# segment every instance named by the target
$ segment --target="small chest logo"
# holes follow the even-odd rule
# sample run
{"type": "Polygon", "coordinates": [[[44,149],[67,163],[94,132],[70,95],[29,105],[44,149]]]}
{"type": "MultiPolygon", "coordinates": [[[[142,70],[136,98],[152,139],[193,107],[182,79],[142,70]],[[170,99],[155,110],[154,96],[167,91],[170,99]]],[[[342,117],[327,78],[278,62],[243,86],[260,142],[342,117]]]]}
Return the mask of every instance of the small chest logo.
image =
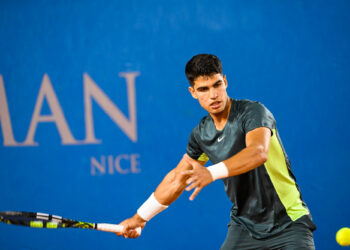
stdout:
{"type": "Polygon", "coordinates": [[[220,142],[224,139],[225,135],[223,136],[220,138],[220,137],[216,140],[219,142],[220,142]]]}

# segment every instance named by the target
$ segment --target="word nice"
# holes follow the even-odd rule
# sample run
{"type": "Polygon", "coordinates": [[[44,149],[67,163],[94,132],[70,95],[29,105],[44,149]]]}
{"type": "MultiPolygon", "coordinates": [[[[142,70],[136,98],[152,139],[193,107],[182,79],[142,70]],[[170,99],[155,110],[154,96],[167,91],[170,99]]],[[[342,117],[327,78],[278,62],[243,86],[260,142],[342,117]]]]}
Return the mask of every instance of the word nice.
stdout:
{"type": "Polygon", "coordinates": [[[113,175],[114,173],[125,174],[136,174],[141,172],[141,169],[139,167],[139,160],[140,154],[121,154],[116,156],[110,155],[107,156],[103,155],[98,158],[92,157],[90,158],[91,164],[91,175],[95,176],[96,175],[106,175],[104,174],[113,175]]]}
{"type": "Polygon", "coordinates": [[[71,145],[94,144],[102,143],[95,136],[92,107],[92,101],[93,99],[112,120],[128,137],[132,142],[137,142],[136,104],[135,95],[135,79],[139,74],[139,72],[121,72],[118,76],[125,78],[127,86],[128,109],[129,113],[127,118],[121,111],[92,79],[86,72],[84,75],[84,104],[85,126],[85,140],[76,140],[73,135],[70,129],[48,75],[44,74],[32,116],[28,131],[24,142],[16,142],[13,132],[10,113],[7,100],[4,83],[2,76],[0,74],[0,122],[4,146],[36,146],[39,144],[34,139],[37,127],[39,123],[45,123],[50,122],[55,124],[61,139],[62,145],[71,145]],[[42,115],[41,112],[45,99],[51,112],[51,115],[42,115]]]}

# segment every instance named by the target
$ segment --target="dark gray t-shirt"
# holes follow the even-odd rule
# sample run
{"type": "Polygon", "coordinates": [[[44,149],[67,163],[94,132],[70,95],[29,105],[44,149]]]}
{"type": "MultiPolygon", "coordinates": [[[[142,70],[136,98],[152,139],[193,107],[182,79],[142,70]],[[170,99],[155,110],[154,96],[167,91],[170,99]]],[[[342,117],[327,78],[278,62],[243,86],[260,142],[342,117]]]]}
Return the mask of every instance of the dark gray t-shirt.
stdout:
{"type": "Polygon", "coordinates": [[[275,120],[271,112],[260,103],[247,100],[237,100],[231,99],[232,103],[228,120],[225,126],[221,131],[217,130],[210,115],[203,118],[198,125],[192,131],[187,148],[187,153],[191,158],[204,161],[209,160],[214,164],[230,158],[246,147],[245,141],[246,133],[259,127],[268,127],[271,131],[271,138],[268,156],[268,161],[262,165],[246,173],[236,176],[224,178],[225,190],[233,205],[231,211],[231,218],[233,222],[238,224],[247,230],[253,237],[258,239],[267,237],[279,232],[289,225],[293,221],[302,223],[314,230],[315,226],[312,221],[311,216],[307,207],[301,197],[300,191],[290,167],[290,162],[285,152],[276,128],[275,120]]]}

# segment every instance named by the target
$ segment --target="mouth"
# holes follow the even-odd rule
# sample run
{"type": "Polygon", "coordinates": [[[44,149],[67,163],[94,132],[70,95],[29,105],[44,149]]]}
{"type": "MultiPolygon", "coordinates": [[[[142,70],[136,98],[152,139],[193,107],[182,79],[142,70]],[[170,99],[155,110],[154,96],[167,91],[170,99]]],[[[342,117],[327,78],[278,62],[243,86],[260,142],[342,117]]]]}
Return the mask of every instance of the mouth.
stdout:
{"type": "Polygon", "coordinates": [[[216,101],[210,104],[210,106],[211,108],[216,109],[220,107],[221,105],[221,101],[216,101]]]}

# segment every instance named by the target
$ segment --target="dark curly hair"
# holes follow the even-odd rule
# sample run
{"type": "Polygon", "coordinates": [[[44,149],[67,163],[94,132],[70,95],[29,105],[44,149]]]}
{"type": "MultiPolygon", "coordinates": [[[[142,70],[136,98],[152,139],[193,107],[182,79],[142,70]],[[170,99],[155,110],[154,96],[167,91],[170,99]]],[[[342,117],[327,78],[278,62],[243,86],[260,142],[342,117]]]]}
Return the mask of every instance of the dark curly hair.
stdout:
{"type": "Polygon", "coordinates": [[[191,86],[193,87],[195,79],[200,76],[210,76],[218,73],[222,75],[223,74],[221,62],[219,58],[217,56],[209,54],[200,54],[193,56],[187,63],[185,69],[185,73],[188,80],[191,86]]]}

